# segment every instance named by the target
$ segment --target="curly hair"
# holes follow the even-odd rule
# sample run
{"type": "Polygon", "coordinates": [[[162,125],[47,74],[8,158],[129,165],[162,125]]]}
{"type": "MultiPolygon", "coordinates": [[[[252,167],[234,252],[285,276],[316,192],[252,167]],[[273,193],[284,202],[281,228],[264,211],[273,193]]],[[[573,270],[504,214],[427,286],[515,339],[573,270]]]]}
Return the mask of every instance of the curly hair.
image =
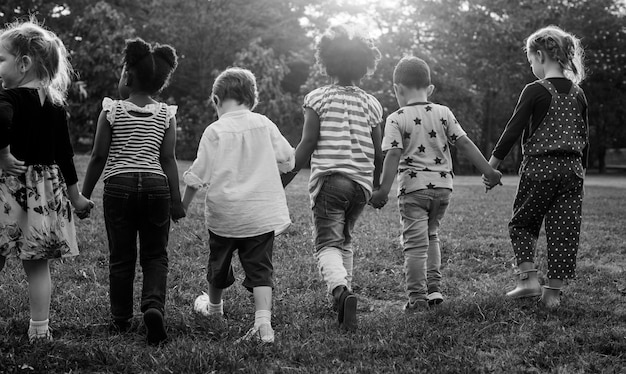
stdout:
{"type": "Polygon", "coordinates": [[[558,62],[567,77],[578,83],[582,82],[586,76],[584,64],[584,52],[579,39],[572,34],[568,33],[556,26],[549,26],[538,30],[528,37],[525,44],[525,50],[534,53],[540,50],[544,52],[551,59],[558,62]]]}
{"type": "Polygon", "coordinates": [[[316,58],[318,63],[325,69],[327,75],[348,81],[358,81],[366,75],[374,72],[377,64],[381,57],[381,53],[370,38],[353,31],[344,25],[338,25],[330,28],[321,38],[317,46],[316,58]]]}
{"type": "Polygon", "coordinates": [[[13,55],[18,59],[27,56],[33,60],[33,67],[37,78],[41,80],[49,98],[55,105],[63,105],[72,79],[73,70],[69,61],[69,55],[63,43],[56,34],[42,27],[32,16],[29,21],[23,22],[17,21],[7,26],[0,34],[0,43],[13,55]]]}
{"type": "Polygon", "coordinates": [[[177,55],[175,49],[169,45],[162,45],[157,43],[152,46],[140,38],[126,40],[126,45],[123,53],[124,57],[123,61],[128,70],[133,73],[138,82],[138,87],[142,90],[151,94],[156,94],[161,92],[168,84],[171,76],[178,64],[177,55]]]}

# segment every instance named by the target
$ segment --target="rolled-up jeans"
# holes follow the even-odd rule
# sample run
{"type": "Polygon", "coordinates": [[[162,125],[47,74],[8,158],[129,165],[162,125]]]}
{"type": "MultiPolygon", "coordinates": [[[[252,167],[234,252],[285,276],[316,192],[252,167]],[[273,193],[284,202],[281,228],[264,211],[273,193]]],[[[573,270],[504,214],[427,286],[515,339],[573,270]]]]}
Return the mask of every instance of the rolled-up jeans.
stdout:
{"type": "Polygon", "coordinates": [[[108,178],[105,182],[103,200],[105,221],[110,251],[109,260],[110,298],[112,318],[117,321],[129,320],[133,315],[133,287],[137,255],[137,237],[139,237],[139,254],[143,277],[141,301],[141,311],[145,313],[146,309],[155,308],[164,313],[168,268],[167,248],[170,222],[170,195],[167,177],[157,174],[139,172],[118,174],[108,178]]]}
{"type": "Polygon", "coordinates": [[[402,242],[405,260],[404,265],[407,297],[411,300],[426,300],[428,293],[440,292],[441,276],[441,259],[440,242],[438,234],[438,229],[441,221],[449,204],[451,189],[439,188],[437,189],[426,189],[415,191],[399,197],[398,204],[401,215],[402,231],[402,242]]]}
{"type": "Polygon", "coordinates": [[[323,183],[320,191],[316,198],[313,214],[316,256],[320,273],[327,286],[328,292],[331,293],[337,286],[345,286],[350,289],[353,273],[353,263],[352,232],[358,218],[362,212],[367,201],[364,188],[346,176],[339,173],[334,173],[324,177],[323,183]]]}

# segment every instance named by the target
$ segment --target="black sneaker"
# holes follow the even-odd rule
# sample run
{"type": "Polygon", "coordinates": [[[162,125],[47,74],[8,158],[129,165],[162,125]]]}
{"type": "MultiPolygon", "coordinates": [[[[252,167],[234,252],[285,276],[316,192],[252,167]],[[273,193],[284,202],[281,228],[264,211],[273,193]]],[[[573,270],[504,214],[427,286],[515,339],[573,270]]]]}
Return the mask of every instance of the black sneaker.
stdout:
{"type": "Polygon", "coordinates": [[[340,296],[338,300],[337,307],[337,311],[338,321],[341,327],[349,331],[355,331],[357,328],[357,298],[353,293],[346,289],[344,289],[340,296]]]}
{"type": "Polygon", "coordinates": [[[112,320],[109,326],[109,332],[112,334],[122,334],[128,332],[131,328],[131,321],[129,320],[112,320]]]}
{"type": "Polygon", "coordinates": [[[153,345],[158,345],[162,343],[167,340],[167,335],[165,327],[163,315],[159,310],[154,308],[150,308],[144,312],[143,318],[147,331],[147,335],[146,339],[148,344],[153,345]]]}

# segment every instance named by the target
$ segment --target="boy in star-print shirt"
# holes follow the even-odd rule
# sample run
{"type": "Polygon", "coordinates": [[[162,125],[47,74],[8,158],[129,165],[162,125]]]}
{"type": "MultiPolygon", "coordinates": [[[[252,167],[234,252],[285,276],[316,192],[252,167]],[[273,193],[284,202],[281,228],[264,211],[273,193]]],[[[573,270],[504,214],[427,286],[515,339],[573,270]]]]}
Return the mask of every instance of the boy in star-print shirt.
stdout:
{"type": "Polygon", "coordinates": [[[394,89],[400,109],[388,116],[385,127],[382,148],[386,152],[380,188],[374,192],[370,202],[377,209],[385,205],[396,173],[398,185],[398,202],[403,227],[402,238],[406,286],[408,300],[404,307],[405,311],[422,310],[442,302],[440,265],[441,257],[438,229],[450,200],[453,184],[452,160],[449,146],[456,145],[482,173],[492,186],[500,183],[501,173],[491,167],[475,145],[468,137],[448,107],[427,101],[434,88],[431,83],[429,66],[422,60],[415,57],[403,57],[394,69],[394,89]]]}

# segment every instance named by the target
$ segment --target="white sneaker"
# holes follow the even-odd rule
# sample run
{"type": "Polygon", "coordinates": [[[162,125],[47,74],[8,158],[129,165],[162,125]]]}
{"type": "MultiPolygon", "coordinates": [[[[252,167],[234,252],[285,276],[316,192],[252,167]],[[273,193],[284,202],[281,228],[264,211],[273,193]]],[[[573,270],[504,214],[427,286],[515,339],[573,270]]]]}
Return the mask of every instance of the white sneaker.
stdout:
{"type": "Polygon", "coordinates": [[[270,324],[262,324],[257,328],[253,327],[242,337],[236,341],[236,344],[246,341],[250,341],[254,340],[258,341],[262,343],[267,343],[269,344],[274,343],[275,339],[274,331],[270,324]]]}
{"type": "Polygon", "coordinates": [[[199,295],[195,300],[194,305],[194,311],[203,315],[204,316],[210,316],[209,311],[209,306],[210,300],[208,294],[207,295],[204,291],[203,294],[199,295]]]}

